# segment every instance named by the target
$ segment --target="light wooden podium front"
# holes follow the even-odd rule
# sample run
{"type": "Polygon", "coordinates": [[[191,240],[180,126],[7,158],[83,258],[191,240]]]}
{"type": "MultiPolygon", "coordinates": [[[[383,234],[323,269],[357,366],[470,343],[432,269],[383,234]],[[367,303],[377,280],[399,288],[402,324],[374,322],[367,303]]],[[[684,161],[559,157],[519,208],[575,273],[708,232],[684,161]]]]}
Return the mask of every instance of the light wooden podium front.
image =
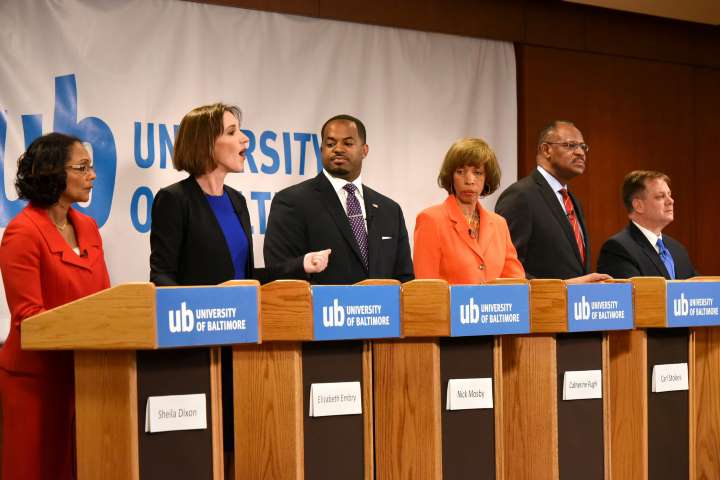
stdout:
{"type": "MultiPolygon", "coordinates": [[[[158,349],[156,318],[156,287],[150,283],[133,283],[116,286],[27,319],[22,323],[22,348],[38,350],[75,350],[75,385],[77,464],[78,480],[124,480],[161,478],[218,480],[223,478],[222,420],[219,347],[158,349]],[[208,429],[150,434],[145,432],[145,403],[148,396],[206,393],[208,429]]],[[[233,284],[258,285],[253,280],[233,284]]]]}
{"type": "MultiPolygon", "coordinates": [[[[233,350],[235,414],[235,478],[239,480],[260,478],[277,479],[316,479],[333,478],[370,480],[374,478],[373,405],[373,374],[370,344],[366,340],[314,341],[313,305],[311,285],[303,280],[280,280],[263,285],[261,289],[261,312],[263,320],[262,344],[235,346],[233,350]],[[347,415],[312,418],[308,414],[310,384],[315,383],[361,381],[362,415],[347,415]]],[[[395,280],[367,280],[357,285],[399,285],[395,280]]]]}

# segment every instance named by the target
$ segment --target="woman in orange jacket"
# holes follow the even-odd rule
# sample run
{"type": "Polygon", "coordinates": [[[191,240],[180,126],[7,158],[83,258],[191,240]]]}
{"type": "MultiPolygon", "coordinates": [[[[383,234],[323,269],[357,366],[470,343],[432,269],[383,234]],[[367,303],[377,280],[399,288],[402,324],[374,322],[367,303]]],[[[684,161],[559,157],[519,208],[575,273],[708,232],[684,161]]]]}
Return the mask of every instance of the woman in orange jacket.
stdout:
{"type": "Polygon", "coordinates": [[[74,478],[73,426],[74,400],[73,351],[44,352],[21,350],[21,324],[26,318],[109,287],[109,279],[97,224],[92,218],[74,209],[72,203],[88,201],[95,176],[89,153],[78,138],[52,132],[35,140],[19,159],[16,186],[19,196],[30,202],[7,226],[0,247],[0,265],[11,318],[10,332],[6,342],[0,350],[0,396],[3,412],[2,480],[69,480],[74,478]]]}
{"type": "Polygon", "coordinates": [[[414,266],[416,278],[443,278],[452,284],[475,284],[487,282],[499,278],[524,278],[524,270],[519,260],[504,218],[483,208],[478,199],[494,192],[499,187],[501,172],[494,152],[486,142],[477,138],[465,138],[455,142],[447,152],[438,176],[438,184],[450,194],[443,203],[427,208],[417,216],[414,237],[414,266]]]}

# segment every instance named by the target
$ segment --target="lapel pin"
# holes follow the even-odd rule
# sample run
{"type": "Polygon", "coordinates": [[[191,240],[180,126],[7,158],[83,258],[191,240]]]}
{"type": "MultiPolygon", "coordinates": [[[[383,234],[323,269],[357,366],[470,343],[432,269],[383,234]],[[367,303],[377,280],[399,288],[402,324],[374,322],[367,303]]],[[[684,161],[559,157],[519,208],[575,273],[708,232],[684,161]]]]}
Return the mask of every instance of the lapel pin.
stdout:
{"type": "Polygon", "coordinates": [[[373,203],[372,206],[375,208],[379,208],[377,204],[373,203]]]}

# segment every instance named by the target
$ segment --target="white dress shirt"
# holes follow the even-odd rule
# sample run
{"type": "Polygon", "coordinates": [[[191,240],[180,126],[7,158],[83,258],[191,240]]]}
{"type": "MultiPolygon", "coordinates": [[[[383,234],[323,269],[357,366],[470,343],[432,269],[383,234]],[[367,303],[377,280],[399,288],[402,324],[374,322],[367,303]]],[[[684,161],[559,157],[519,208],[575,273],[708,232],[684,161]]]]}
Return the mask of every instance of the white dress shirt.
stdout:
{"type": "Polygon", "coordinates": [[[356,189],[355,195],[357,198],[361,208],[366,232],[367,230],[367,218],[364,200],[364,196],[361,175],[356,178],[353,182],[349,182],[343,179],[334,177],[323,168],[323,173],[330,182],[339,198],[341,204],[347,215],[347,201],[348,193],[344,188],[345,184],[352,183],[355,185],[356,189]]]}

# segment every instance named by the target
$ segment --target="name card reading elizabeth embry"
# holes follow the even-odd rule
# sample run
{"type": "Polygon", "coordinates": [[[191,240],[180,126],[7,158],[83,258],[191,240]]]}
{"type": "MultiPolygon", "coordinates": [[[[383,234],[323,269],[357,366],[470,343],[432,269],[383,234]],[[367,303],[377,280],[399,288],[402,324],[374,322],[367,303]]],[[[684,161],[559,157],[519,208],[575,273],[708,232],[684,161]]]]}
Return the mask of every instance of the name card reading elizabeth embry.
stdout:
{"type": "Polygon", "coordinates": [[[567,290],[568,312],[568,330],[572,332],[589,331],[633,329],[633,323],[632,285],[628,283],[618,283],[614,284],[594,284],[568,285],[567,290]]]}
{"type": "Polygon", "coordinates": [[[314,340],[337,340],[400,337],[400,285],[395,285],[370,286],[313,286],[314,340]]]}
{"type": "Polygon", "coordinates": [[[348,382],[320,383],[311,383],[310,394],[309,417],[317,417],[343,415],[351,415],[362,414],[361,389],[361,385],[359,381],[352,381],[348,382]]]}
{"type": "Polygon", "coordinates": [[[450,287],[451,321],[451,336],[468,336],[514,334],[529,333],[529,306],[528,295],[529,289],[526,283],[516,285],[459,285],[450,287]]]}
{"type": "Polygon", "coordinates": [[[669,327],[713,326],[720,325],[720,282],[668,282],[666,294],[667,322],[669,327]]]}
{"type": "Polygon", "coordinates": [[[229,287],[217,287],[157,288],[156,293],[156,307],[158,347],[166,347],[231,344],[236,343],[256,343],[258,339],[258,307],[256,286],[231,286],[229,287]]]}

